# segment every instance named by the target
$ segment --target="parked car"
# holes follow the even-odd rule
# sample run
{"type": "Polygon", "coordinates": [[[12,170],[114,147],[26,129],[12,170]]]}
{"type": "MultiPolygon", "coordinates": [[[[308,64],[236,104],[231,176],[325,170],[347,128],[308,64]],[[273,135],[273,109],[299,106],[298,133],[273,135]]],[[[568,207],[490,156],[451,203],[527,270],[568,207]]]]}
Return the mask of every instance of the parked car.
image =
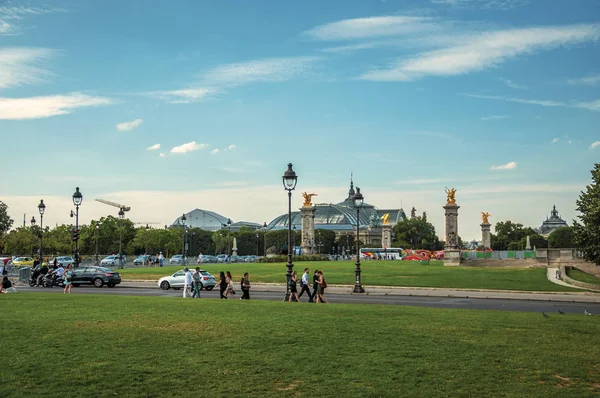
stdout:
{"type": "Polygon", "coordinates": [[[143,265],[150,264],[152,261],[152,257],[149,255],[141,255],[137,257],[133,262],[134,265],[143,265]]]}
{"type": "Polygon", "coordinates": [[[99,288],[105,285],[111,288],[121,283],[121,278],[119,273],[105,267],[87,266],[73,270],[72,277],[72,283],[74,287],[76,287],[82,284],[92,284],[96,287],[99,288]]]}
{"type": "MultiPolygon", "coordinates": [[[[101,266],[118,266],[120,265],[119,260],[119,255],[110,255],[101,260],[100,263],[101,266]]],[[[126,265],[127,261],[126,256],[122,256],[122,266],[126,265]]]]}
{"type": "Polygon", "coordinates": [[[227,256],[226,254],[220,254],[216,256],[218,264],[219,263],[221,263],[226,262],[227,256]]]}
{"type": "MultiPolygon", "coordinates": [[[[69,264],[75,264],[75,261],[73,257],[71,256],[59,256],[55,258],[56,259],[58,264],[64,266],[62,267],[66,267],[69,264]]],[[[53,265],[54,259],[49,261],[50,266],[51,265],[53,265]]]]}
{"type": "Polygon", "coordinates": [[[32,257],[17,257],[12,260],[13,265],[18,266],[33,266],[34,260],[32,257]]]}
{"type": "Polygon", "coordinates": [[[203,255],[199,257],[198,263],[216,263],[217,261],[216,257],[215,256],[207,255],[203,255]]]}
{"type": "Polygon", "coordinates": [[[180,254],[176,254],[178,255],[174,255],[169,261],[169,263],[175,265],[175,264],[182,265],[185,263],[187,263],[187,259],[182,255],[180,254]]]}
{"type": "MultiPolygon", "coordinates": [[[[182,269],[169,276],[166,276],[159,279],[158,284],[159,287],[164,290],[168,290],[170,288],[177,290],[183,287],[185,283],[185,273],[182,269]]],[[[206,271],[201,269],[200,271],[201,275],[202,273],[200,290],[205,289],[211,291],[217,283],[213,275],[206,271]]]]}
{"type": "Polygon", "coordinates": [[[245,261],[248,262],[256,262],[258,260],[259,256],[253,255],[247,255],[245,261]]]}

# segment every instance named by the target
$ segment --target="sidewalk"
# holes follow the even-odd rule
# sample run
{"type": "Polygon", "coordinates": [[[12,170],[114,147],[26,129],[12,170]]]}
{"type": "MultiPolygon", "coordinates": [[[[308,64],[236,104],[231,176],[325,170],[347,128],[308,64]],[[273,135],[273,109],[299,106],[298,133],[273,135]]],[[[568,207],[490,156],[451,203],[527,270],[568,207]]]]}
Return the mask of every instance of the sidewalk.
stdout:
{"type": "MultiPolygon", "coordinates": [[[[416,296],[427,297],[503,299],[567,302],[579,302],[600,303],[600,294],[586,291],[578,292],[547,292],[488,290],[450,289],[440,288],[397,287],[377,286],[364,286],[365,291],[364,295],[395,296],[416,296]]],[[[267,292],[285,292],[286,288],[285,284],[252,283],[252,291],[267,292]]],[[[159,289],[157,281],[129,280],[124,280],[119,286],[123,287],[138,288],[152,288],[159,289]]],[[[352,294],[353,286],[345,285],[330,285],[327,289],[327,294],[352,294]]]]}

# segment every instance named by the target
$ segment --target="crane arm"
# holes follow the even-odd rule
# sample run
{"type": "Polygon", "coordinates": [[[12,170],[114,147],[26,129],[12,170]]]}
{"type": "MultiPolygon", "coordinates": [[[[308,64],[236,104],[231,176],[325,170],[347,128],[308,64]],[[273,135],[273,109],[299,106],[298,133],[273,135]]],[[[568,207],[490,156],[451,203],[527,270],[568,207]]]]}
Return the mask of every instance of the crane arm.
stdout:
{"type": "Polygon", "coordinates": [[[97,201],[101,203],[105,204],[122,209],[123,209],[124,212],[130,211],[132,209],[128,206],[122,205],[118,203],[117,203],[102,199],[94,199],[97,201]]]}

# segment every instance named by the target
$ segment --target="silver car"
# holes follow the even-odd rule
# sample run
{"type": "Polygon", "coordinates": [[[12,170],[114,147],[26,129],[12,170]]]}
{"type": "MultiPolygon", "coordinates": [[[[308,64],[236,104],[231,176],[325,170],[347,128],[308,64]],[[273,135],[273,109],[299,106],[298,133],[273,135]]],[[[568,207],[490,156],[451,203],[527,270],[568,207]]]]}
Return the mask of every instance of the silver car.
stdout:
{"type": "MultiPolygon", "coordinates": [[[[110,255],[101,260],[100,263],[101,266],[117,266],[121,265],[119,262],[119,255],[110,255]]],[[[126,265],[127,261],[127,260],[125,256],[123,256],[122,259],[122,266],[126,265]]]]}
{"type": "MultiPolygon", "coordinates": [[[[177,290],[183,287],[185,283],[185,272],[182,270],[180,270],[171,275],[160,278],[158,282],[158,286],[163,290],[167,290],[171,288],[177,290]]],[[[215,287],[217,283],[213,275],[206,271],[201,269],[200,271],[201,275],[200,290],[205,289],[209,291],[215,287]]]]}
{"type": "Polygon", "coordinates": [[[187,259],[182,255],[178,254],[171,257],[171,259],[169,261],[170,264],[177,265],[182,265],[187,262],[187,259]]]}

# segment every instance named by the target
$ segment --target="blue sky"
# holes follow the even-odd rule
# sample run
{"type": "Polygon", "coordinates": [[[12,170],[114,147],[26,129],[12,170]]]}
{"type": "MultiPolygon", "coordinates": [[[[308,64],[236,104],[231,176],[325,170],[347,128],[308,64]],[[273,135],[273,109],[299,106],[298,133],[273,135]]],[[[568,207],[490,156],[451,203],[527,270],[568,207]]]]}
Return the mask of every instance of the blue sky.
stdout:
{"type": "Polygon", "coordinates": [[[509,219],[537,227],[555,204],[569,222],[576,215],[574,199],[589,181],[589,171],[600,156],[600,3],[596,1],[493,0],[369,1],[126,1],[0,1],[0,135],[4,151],[0,171],[0,199],[9,204],[11,216],[19,221],[24,213],[33,213],[41,197],[49,205],[46,219],[51,223],[69,222],[70,196],[76,185],[84,192],[83,222],[115,211],[91,200],[102,197],[132,206],[131,219],[169,223],[183,212],[197,207],[216,211],[235,220],[269,221],[288,208],[279,178],[290,161],[300,176],[294,206],[301,206],[300,191],[318,192],[320,202],[337,202],[345,196],[351,171],[369,202],[383,208],[400,207],[427,211],[439,234],[443,234],[444,187],[455,187],[460,208],[460,234],[466,239],[479,238],[479,212],[489,211],[493,221],[509,219]]]}

